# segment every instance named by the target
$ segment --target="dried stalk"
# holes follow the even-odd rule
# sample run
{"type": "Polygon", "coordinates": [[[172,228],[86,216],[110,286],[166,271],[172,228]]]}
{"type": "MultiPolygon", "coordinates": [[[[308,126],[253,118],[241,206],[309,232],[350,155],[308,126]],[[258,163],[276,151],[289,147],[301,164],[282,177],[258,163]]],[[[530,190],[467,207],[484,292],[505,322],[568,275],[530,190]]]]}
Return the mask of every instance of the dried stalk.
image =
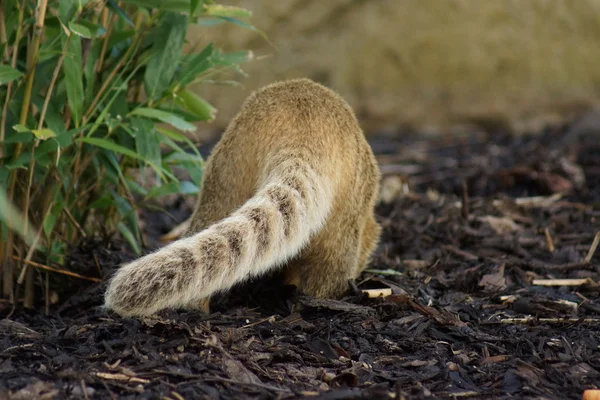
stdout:
{"type": "Polygon", "coordinates": [[[13,256],[12,258],[16,261],[18,261],[36,268],[56,273],[77,278],[97,283],[103,282],[103,280],[99,278],[89,277],[85,276],[66,270],[59,269],[55,268],[42,264],[32,261],[28,261],[19,257],[13,256]]]}
{"type": "Polygon", "coordinates": [[[600,242],[600,231],[598,232],[597,232],[595,236],[592,244],[585,258],[585,263],[590,263],[600,242]]]}
{"type": "MultiPolygon", "coordinates": [[[[35,74],[35,67],[37,62],[40,45],[43,34],[47,5],[47,0],[39,0],[36,9],[36,21],[34,27],[31,51],[28,55],[28,69],[24,95],[20,117],[20,124],[25,125],[29,112],[31,97],[35,74]]],[[[34,286],[33,282],[34,276],[32,269],[26,275],[24,301],[24,306],[28,308],[32,307],[34,303],[34,286]]],[[[29,184],[26,190],[23,209],[25,210],[25,216],[28,217],[30,186],[33,178],[33,169],[35,165],[35,145],[33,145],[29,168],[29,184]]],[[[20,155],[21,147],[19,142],[15,156],[20,155]]],[[[25,218],[25,232],[28,232],[28,218],[25,218]]],[[[14,191],[10,198],[14,200],[14,191]]],[[[32,246],[29,252],[31,253],[35,246],[32,246]]],[[[22,268],[26,271],[26,266],[22,268]]]]}
{"type": "MultiPolygon", "coordinates": [[[[13,296],[14,266],[10,259],[15,239],[13,232],[9,230],[7,233],[7,239],[4,243],[0,237],[0,259],[2,262],[0,269],[2,273],[2,280],[3,296],[9,296],[12,300],[13,296]]],[[[17,28],[12,53],[11,67],[15,68],[17,63],[19,44],[23,34],[22,30],[24,18],[24,13],[25,1],[22,0],[19,6],[18,11],[17,28]]],[[[7,92],[2,111],[2,117],[0,121],[0,142],[3,142],[5,138],[6,121],[8,112],[8,106],[12,91],[13,82],[9,82],[7,86],[7,92]]],[[[0,145],[0,158],[4,153],[4,144],[0,145]]],[[[0,165],[2,165],[3,160],[0,160],[0,165]]]]}

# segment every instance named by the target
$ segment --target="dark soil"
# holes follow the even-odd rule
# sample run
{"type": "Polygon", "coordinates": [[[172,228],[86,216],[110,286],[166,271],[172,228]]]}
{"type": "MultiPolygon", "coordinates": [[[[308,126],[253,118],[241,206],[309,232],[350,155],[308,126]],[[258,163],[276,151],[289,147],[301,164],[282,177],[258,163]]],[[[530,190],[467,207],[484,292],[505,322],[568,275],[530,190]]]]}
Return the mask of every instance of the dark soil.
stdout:
{"type": "MultiPolygon", "coordinates": [[[[513,137],[500,133],[426,140],[409,134],[395,139],[383,135],[371,138],[382,165],[385,200],[377,208],[385,232],[370,269],[351,285],[348,296],[338,301],[307,298],[282,285],[273,277],[240,287],[213,302],[213,315],[169,310],[152,319],[122,319],[101,309],[103,285],[66,277],[75,294],[51,309],[51,314],[0,305],[0,329],[0,399],[101,399],[118,398],[187,399],[292,398],[335,399],[506,398],[581,399],[584,389],[600,388],[600,250],[594,251],[592,244],[600,227],[600,127],[593,129],[575,123],[530,137],[513,137]],[[369,299],[363,289],[388,288],[393,293],[385,298],[369,299]]],[[[119,263],[131,256],[118,241],[90,239],[74,250],[67,267],[87,276],[97,276],[100,265],[106,278],[119,263]]],[[[146,214],[147,229],[156,235],[166,232],[176,221],[146,214]]],[[[186,218],[186,208],[179,199],[173,210],[179,220],[186,218]]]]}

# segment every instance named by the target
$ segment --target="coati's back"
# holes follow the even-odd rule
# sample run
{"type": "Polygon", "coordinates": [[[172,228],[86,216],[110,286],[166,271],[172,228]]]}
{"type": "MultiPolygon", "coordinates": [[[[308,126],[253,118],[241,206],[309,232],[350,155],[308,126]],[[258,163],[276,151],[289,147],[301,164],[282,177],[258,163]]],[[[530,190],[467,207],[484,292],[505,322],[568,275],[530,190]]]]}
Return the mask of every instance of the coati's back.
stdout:
{"type": "Polygon", "coordinates": [[[348,104],[332,91],[307,79],[299,79],[272,84],[251,95],[216,146],[206,164],[199,201],[186,237],[121,268],[110,283],[106,296],[106,306],[123,315],[147,315],[167,307],[207,307],[210,296],[250,277],[259,275],[279,266],[285,268],[286,281],[308,294],[321,297],[339,297],[346,289],[348,280],[356,277],[365,267],[379,237],[379,228],[374,219],[374,204],[378,188],[379,172],[371,150],[348,104]]]}

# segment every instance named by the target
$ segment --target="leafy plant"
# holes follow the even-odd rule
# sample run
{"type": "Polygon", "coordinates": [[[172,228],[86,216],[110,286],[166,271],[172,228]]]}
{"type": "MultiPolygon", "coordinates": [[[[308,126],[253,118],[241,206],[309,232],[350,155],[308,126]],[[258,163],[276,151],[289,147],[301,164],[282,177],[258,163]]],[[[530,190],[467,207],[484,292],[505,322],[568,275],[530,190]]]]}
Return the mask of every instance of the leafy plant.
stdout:
{"type": "Polygon", "coordinates": [[[230,22],[255,30],[246,20],[250,15],[246,9],[221,5],[209,0],[122,0],[76,0],[55,1],[0,0],[0,95],[1,114],[0,133],[0,257],[3,294],[16,302],[15,290],[25,285],[25,306],[32,306],[35,275],[32,266],[60,265],[64,260],[66,246],[95,231],[118,231],[139,254],[142,245],[136,209],[151,200],[171,193],[196,193],[202,172],[202,158],[185,132],[196,130],[194,122],[213,120],[216,109],[188,88],[190,84],[214,80],[216,74],[226,70],[242,72],[238,65],[251,59],[251,52],[223,53],[211,43],[198,51],[182,52],[189,24],[213,25],[217,22],[230,22]],[[190,178],[181,181],[175,174],[175,167],[184,167],[190,178]],[[154,185],[141,184],[139,179],[153,179],[154,185]]]}

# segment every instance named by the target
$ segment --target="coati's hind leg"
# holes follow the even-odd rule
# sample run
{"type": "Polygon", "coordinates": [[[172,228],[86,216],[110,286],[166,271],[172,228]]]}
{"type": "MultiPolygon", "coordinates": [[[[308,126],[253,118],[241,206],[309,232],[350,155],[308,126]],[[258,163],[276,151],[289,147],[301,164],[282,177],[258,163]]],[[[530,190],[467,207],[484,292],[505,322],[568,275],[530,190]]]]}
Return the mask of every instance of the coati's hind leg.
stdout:
{"type": "Polygon", "coordinates": [[[284,283],[295,286],[302,292],[313,297],[324,298],[337,298],[344,294],[349,288],[348,281],[357,277],[359,254],[359,239],[358,235],[353,238],[346,237],[343,241],[337,241],[330,238],[323,240],[318,239],[307,248],[302,251],[298,258],[293,260],[286,265],[284,271],[284,283]]]}
{"type": "Polygon", "coordinates": [[[377,223],[373,214],[370,214],[366,219],[364,228],[362,234],[359,258],[356,275],[358,276],[367,266],[370,260],[371,256],[379,241],[381,233],[381,226],[377,223]]]}
{"type": "Polygon", "coordinates": [[[296,259],[287,264],[284,270],[284,283],[295,286],[304,293],[315,297],[326,298],[334,298],[339,297],[345,293],[349,287],[348,281],[357,278],[367,266],[370,257],[378,242],[381,228],[376,222],[372,214],[365,219],[363,230],[351,229],[342,233],[343,237],[333,238],[325,234],[318,238],[296,259]]]}

